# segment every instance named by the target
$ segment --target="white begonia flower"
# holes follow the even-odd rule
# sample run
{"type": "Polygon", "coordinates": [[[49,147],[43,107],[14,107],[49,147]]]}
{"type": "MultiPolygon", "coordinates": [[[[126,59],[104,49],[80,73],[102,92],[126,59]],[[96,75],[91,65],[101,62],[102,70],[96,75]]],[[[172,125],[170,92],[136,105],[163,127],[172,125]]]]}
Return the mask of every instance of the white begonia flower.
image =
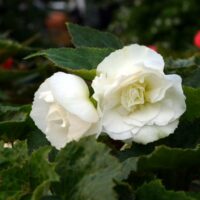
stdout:
{"type": "Polygon", "coordinates": [[[103,60],[97,67],[97,75],[92,84],[94,91],[94,98],[98,104],[98,111],[101,116],[102,131],[106,132],[110,137],[116,140],[131,140],[139,143],[146,144],[165,137],[174,132],[178,125],[179,119],[186,109],[185,98],[181,84],[182,81],[179,75],[165,75],[163,71],[164,67],[164,62],[162,56],[149,48],[135,44],[125,47],[112,53],[103,60]]]}
{"type": "Polygon", "coordinates": [[[74,140],[77,141],[82,137],[97,133],[97,126],[99,118],[96,110],[89,98],[89,91],[87,86],[83,79],[77,76],[61,72],[57,72],[52,76],[44,81],[40,86],[38,90],[36,91],[30,115],[34,121],[36,125],[46,136],[50,143],[58,149],[62,148],[68,143],[74,140]]]}

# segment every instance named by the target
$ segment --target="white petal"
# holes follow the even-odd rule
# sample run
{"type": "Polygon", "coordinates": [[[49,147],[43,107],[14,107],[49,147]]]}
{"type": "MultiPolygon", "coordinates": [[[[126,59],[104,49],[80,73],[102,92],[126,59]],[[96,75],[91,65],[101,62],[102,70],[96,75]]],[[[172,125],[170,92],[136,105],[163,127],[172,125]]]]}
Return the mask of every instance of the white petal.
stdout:
{"type": "Polygon", "coordinates": [[[160,101],[161,106],[159,114],[152,120],[152,124],[154,124],[162,126],[169,124],[171,121],[175,121],[173,120],[174,112],[174,108],[175,110],[174,106],[176,105],[174,105],[172,100],[170,99],[171,100],[167,99],[169,100],[164,99],[161,103],[160,101]]]}
{"type": "Polygon", "coordinates": [[[41,94],[41,93],[50,91],[49,90],[49,87],[47,82],[45,82],[41,84],[39,88],[36,92],[34,96],[34,100],[32,105],[32,109],[30,115],[33,120],[38,128],[44,132],[46,130],[47,126],[46,119],[49,109],[49,104],[44,101],[44,100],[40,98],[41,94]]]}
{"type": "MultiPolygon", "coordinates": [[[[117,132],[109,132],[109,135],[112,139],[117,140],[127,140],[131,138],[132,138],[132,133],[130,129],[129,131],[121,132],[115,133],[117,132]]],[[[105,132],[107,133],[106,130],[105,132]]]]}
{"type": "Polygon", "coordinates": [[[156,103],[154,104],[150,104],[142,105],[141,108],[133,112],[129,115],[125,117],[124,118],[123,120],[128,124],[134,126],[136,126],[141,127],[150,122],[159,115],[161,107],[161,105],[160,103],[156,103]]]}
{"type": "Polygon", "coordinates": [[[164,67],[164,61],[162,56],[153,50],[149,48],[148,49],[145,56],[144,63],[145,66],[152,69],[163,71],[164,67]]]}
{"type": "Polygon", "coordinates": [[[96,135],[96,138],[101,134],[102,130],[102,125],[100,121],[100,119],[98,122],[94,123],[92,123],[90,127],[87,131],[87,132],[84,133],[84,136],[96,135]]]}
{"type": "Polygon", "coordinates": [[[162,138],[166,137],[170,134],[174,132],[178,125],[178,120],[175,121],[165,126],[155,126],[157,125],[151,126],[146,126],[142,127],[138,133],[134,135],[133,140],[135,142],[145,144],[156,141],[162,138]]]}
{"type": "Polygon", "coordinates": [[[134,70],[138,71],[137,67],[138,68],[145,66],[145,67],[158,70],[162,72],[164,67],[164,62],[162,56],[157,53],[149,48],[135,44],[132,45],[128,46],[127,46],[121,49],[117,50],[113,52],[102,61],[97,67],[97,72],[106,74],[106,75],[111,77],[115,77],[123,75],[126,75],[134,72],[134,70]]]}
{"type": "Polygon", "coordinates": [[[90,103],[89,96],[89,91],[87,86],[83,79],[79,77],[74,75],[68,74],[62,72],[58,72],[48,79],[48,81],[54,97],[57,102],[61,105],[68,111],[78,116],[82,119],[89,122],[96,122],[98,119],[98,115],[96,110],[91,102],[90,103]]]}
{"type": "Polygon", "coordinates": [[[166,75],[166,78],[169,79],[167,80],[171,82],[173,86],[179,94],[183,95],[184,97],[182,86],[182,80],[180,76],[175,74],[170,74],[172,75],[166,75]]]}
{"type": "Polygon", "coordinates": [[[69,126],[68,128],[62,127],[58,124],[54,123],[51,123],[48,129],[44,132],[47,138],[50,142],[52,146],[54,146],[58,149],[62,148],[68,143],[72,141],[77,141],[82,137],[86,136],[86,134],[91,125],[91,123],[86,122],[82,120],[75,115],[68,113],[67,112],[67,117],[69,122],[69,126]]]}
{"type": "Polygon", "coordinates": [[[68,133],[68,139],[69,137],[72,142],[72,140],[76,140],[76,141],[80,139],[81,137],[85,136],[85,135],[90,127],[91,127],[91,123],[86,122],[79,118],[77,116],[70,113],[68,113],[68,118],[70,126],[69,127],[68,131],[67,135],[68,133]]]}
{"type": "Polygon", "coordinates": [[[46,136],[46,137],[51,144],[53,146],[57,148],[55,149],[60,149],[64,147],[65,145],[71,141],[68,137],[67,130],[64,128],[60,126],[56,126],[56,125],[54,126],[50,126],[50,128],[44,132],[46,136]]]}
{"type": "Polygon", "coordinates": [[[121,116],[117,109],[113,109],[106,112],[105,112],[102,120],[103,125],[103,129],[104,129],[106,133],[112,137],[112,132],[117,133],[126,132],[130,130],[131,130],[131,126],[130,126],[124,122],[123,117],[124,116],[121,116]]]}
{"type": "Polygon", "coordinates": [[[146,83],[147,87],[145,94],[145,95],[149,102],[153,103],[159,101],[163,99],[168,88],[172,86],[172,85],[171,81],[168,80],[165,75],[162,75],[164,74],[149,71],[149,72],[147,71],[144,78],[146,83]]]}
{"type": "Polygon", "coordinates": [[[172,99],[174,106],[174,115],[173,119],[177,119],[178,118],[184,113],[186,109],[186,105],[185,101],[186,97],[184,95],[182,87],[182,81],[180,76],[176,75],[168,75],[167,77],[173,84],[173,85],[168,91],[166,95],[166,99],[172,99]]]}
{"type": "Polygon", "coordinates": [[[172,84],[171,88],[168,89],[166,93],[164,98],[161,103],[161,111],[159,115],[154,119],[154,123],[158,125],[165,125],[179,118],[185,111],[186,110],[185,97],[182,90],[181,83],[181,78],[177,75],[167,75],[167,78],[172,84]]]}

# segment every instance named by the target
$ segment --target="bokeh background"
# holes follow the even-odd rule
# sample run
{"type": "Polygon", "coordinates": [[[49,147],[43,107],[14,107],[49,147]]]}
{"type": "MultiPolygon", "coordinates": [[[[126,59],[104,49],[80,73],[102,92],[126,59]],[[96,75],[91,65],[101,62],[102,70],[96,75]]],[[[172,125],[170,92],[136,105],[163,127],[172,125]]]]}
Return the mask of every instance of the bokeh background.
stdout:
{"type": "Polygon", "coordinates": [[[69,45],[68,37],[66,33],[65,22],[72,22],[97,28],[101,30],[107,30],[116,34],[126,43],[138,42],[142,44],[151,45],[160,45],[164,48],[170,48],[176,50],[186,50],[193,47],[194,36],[200,28],[200,5],[198,0],[165,0],[161,1],[151,0],[103,0],[99,1],[91,0],[68,0],[63,1],[43,0],[0,0],[0,27],[1,37],[7,37],[22,42],[29,40],[33,46],[41,45],[50,46],[55,45],[62,46],[69,45]]]}

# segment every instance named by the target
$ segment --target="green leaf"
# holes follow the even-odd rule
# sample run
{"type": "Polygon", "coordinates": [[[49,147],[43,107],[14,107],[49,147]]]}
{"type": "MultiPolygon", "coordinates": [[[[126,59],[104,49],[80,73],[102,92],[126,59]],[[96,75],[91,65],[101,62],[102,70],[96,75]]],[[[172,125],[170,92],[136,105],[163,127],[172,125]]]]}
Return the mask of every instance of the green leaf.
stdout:
{"type": "Polygon", "coordinates": [[[51,147],[43,147],[36,151],[32,153],[29,164],[30,175],[30,179],[31,187],[33,191],[32,198],[31,200],[40,200],[42,196],[46,194],[47,195],[49,191],[50,183],[53,181],[57,181],[60,179],[55,171],[55,164],[49,162],[48,160],[48,156],[51,149],[49,148],[51,147]]]}
{"type": "Polygon", "coordinates": [[[38,149],[39,148],[43,146],[49,145],[50,144],[48,140],[46,139],[45,134],[41,132],[38,128],[34,126],[34,128],[32,128],[32,129],[29,133],[27,137],[27,141],[29,152],[33,152],[33,151],[38,149]]]}
{"type": "Polygon", "coordinates": [[[73,200],[82,200],[86,199],[97,200],[106,200],[104,199],[114,200],[116,199],[116,195],[113,188],[116,184],[112,180],[117,179],[121,171],[121,166],[117,159],[110,155],[110,149],[103,144],[97,142],[95,138],[91,137],[82,139],[78,142],[74,142],[67,144],[67,146],[59,152],[57,159],[57,171],[59,174],[61,179],[60,183],[54,184],[55,193],[60,196],[64,199],[73,200]]]}
{"type": "Polygon", "coordinates": [[[20,106],[10,106],[0,105],[0,138],[6,141],[13,141],[16,139],[24,138],[24,132],[23,132],[25,129],[27,124],[26,123],[28,119],[30,110],[30,105],[20,106]]]}
{"type": "Polygon", "coordinates": [[[160,180],[155,180],[153,181],[152,181],[143,185],[137,190],[136,195],[136,199],[139,200],[195,200],[195,199],[186,195],[186,193],[182,192],[178,192],[167,190],[165,188],[162,184],[160,180]]]}
{"type": "Polygon", "coordinates": [[[197,88],[185,87],[184,88],[184,93],[186,97],[186,102],[187,108],[185,113],[183,117],[189,121],[192,121],[196,119],[200,118],[200,88],[196,89],[197,88]]]}
{"type": "Polygon", "coordinates": [[[96,75],[96,70],[94,69],[90,70],[82,69],[79,70],[67,69],[67,72],[73,74],[77,75],[81,77],[85,80],[87,80],[92,81],[96,75]]]}
{"type": "Polygon", "coordinates": [[[200,158],[199,160],[200,154],[200,145],[199,145],[194,149],[190,149],[172,148],[164,146],[160,146],[156,147],[154,151],[150,154],[145,156],[141,156],[138,161],[137,168],[138,170],[143,171],[149,171],[163,169],[180,169],[189,168],[198,165],[200,165],[200,158]]]}
{"type": "Polygon", "coordinates": [[[135,193],[133,189],[128,183],[124,182],[119,182],[115,188],[116,192],[117,190],[118,196],[118,200],[122,200],[126,199],[127,200],[131,200],[135,199],[135,193]]]}
{"type": "Polygon", "coordinates": [[[44,50],[26,57],[27,59],[30,58],[37,56],[42,56],[48,59],[58,67],[62,69],[69,69],[67,68],[74,69],[95,69],[100,62],[114,50],[105,48],[104,49],[92,48],[81,48],[77,49],[69,48],[56,48],[54,49],[50,49],[44,50]]]}
{"type": "MultiPolygon", "coordinates": [[[[195,165],[200,165],[200,158],[199,160],[200,154],[200,145],[199,145],[194,149],[193,149],[171,148],[163,145],[164,146],[159,146],[155,147],[155,149],[152,153],[145,155],[142,152],[139,156],[139,154],[136,156],[130,157],[123,161],[123,169],[125,169],[128,171],[132,171],[130,170],[137,171],[154,171],[162,169],[165,170],[178,169],[182,169],[192,167],[195,165]]],[[[132,151],[134,152],[134,147],[133,145],[132,151]]],[[[125,154],[128,152],[124,152],[125,154]]]]}
{"type": "MultiPolygon", "coordinates": [[[[200,153],[200,144],[194,149],[171,148],[166,146],[157,146],[151,153],[147,154],[141,153],[134,156],[128,158],[122,162],[123,168],[122,166],[122,171],[125,178],[125,171],[131,172],[132,170],[131,176],[132,174],[131,184],[137,187],[143,183],[148,180],[152,180],[153,176],[161,178],[165,182],[169,188],[186,188],[190,187],[192,181],[195,174],[198,173],[198,166],[200,166],[200,159],[199,161],[200,153]]],[[[134,152],[135,149],[134,146],[130,149],[134,152]]],[[[127,154],[126,151],[121,153],[127,154]]]]}
{"type": "Polygon", "coordinates": [[[28,194],[30,189],[29,184],[29,178],[27,168],[22,168],[18,166],[15,166],[2,171],[0,171],[0,181],[1,179],[0,186],[0,199],[18,200],[19,200],[24,196],[28,194]]]}
{"type": "Polygon", "coordinates": [[[67,27],[69,32],[72,39],[72,43],[77,47],[91,47],[108,48],[112,48],[117,49],[122,48],[122,45],[119,39],[110,33],[106,32],[102,32],[92,28],[80,26],[80,25],[69,23],[67,23],[67,27]]]}

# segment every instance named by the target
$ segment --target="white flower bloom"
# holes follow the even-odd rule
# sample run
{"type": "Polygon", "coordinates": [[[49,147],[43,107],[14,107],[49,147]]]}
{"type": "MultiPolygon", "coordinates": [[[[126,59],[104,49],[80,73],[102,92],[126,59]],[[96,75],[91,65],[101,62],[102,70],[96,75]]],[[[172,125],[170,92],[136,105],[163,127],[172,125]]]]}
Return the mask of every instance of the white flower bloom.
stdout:
{"type": "Polygon", "coordinates": [[[97,123],[99,119],[97,112],[93,105],[89,99],[89,91],[87,86],[83,79],[77,76],[68,74],[61,72],[57,72],[52,76],[44,81],[39,88],[35,94],[34,101],[33,100],[32,110],[30,114],[36,125],[46,136],[52,145],[59,149],[65,146],[69,142],[74,140],[77,141],[82,137],[90,135],[95,134],[97,127],[97,123]]]}
{"type": "Polygon", "coordinates": [[[97,70],[98,75],[93,81],[92,86],[94,90],[94,98],[98,104],[98,110],[101,116],[101,121],[104,131],[112,138],[118,140],[132,140],[136,142],[146,144],[167,136],[174,132],[174,131],[178,125],[179,118],[184,112],[186,108],[184,95],[182,89],[180,76],[176,75],[165,75],[163,71],[164,63],[162,56],[149,48],[135,44],[125,47],[112,53],[107,57],[98,65],[97,70]]]}

